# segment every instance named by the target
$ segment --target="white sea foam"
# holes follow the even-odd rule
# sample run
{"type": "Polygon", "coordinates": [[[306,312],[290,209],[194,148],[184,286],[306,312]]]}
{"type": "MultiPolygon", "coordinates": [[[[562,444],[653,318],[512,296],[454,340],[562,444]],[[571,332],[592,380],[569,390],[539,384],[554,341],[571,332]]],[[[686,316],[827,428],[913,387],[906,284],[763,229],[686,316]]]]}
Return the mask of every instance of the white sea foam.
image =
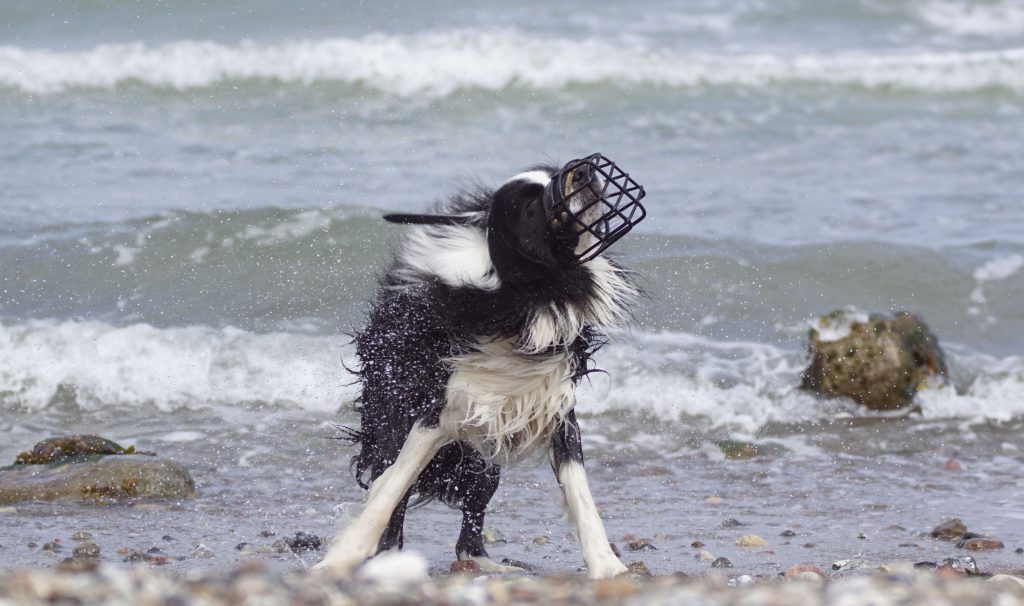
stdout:
{"type": "Polygon", "coordinates": [[[456,31],[406,35],[373,34],[362,38],[337,38],[265,44],[245,41],[233,45],[187,39],[155,47],[141,43],[101,45],[88,50],[65,52],[0,46],[0,86],[34,94],[56,93],[75,88],[110,88],[129,82],[182,91],[234,81],[253,80],[305,85],[321,82],[337,82],[406,97],[443,97],[464,89],[502,90],[515,87],[536,90],[556,90],[582,85],[690,87],[712,85],[757,87],[792,84],[817,84],[939,92],[960,92],[996,88],[1024,92],[1024,48],[965,52],[859,53],[786,55],[768,54],[723,55],[691,53],[677,54],[660,49],[612,46],[599,41],[539,38],[508,30],[490,31],[456,31]],[[587,70],[566,70],[565,65],[589,65],[587,70]]]}
{"type": "MultiPolygon", "coordinates": [[[[0,403],[36,410],[54,406],[60,393],[72,390],[80,407],[155,405],[164,411],[182,407],[217,406],[240,411],[255,403],[271,403],[291,409],[333,413],[356,396],[356,387],[342,365],[354,366],[347,337],[282,333],[256,334],[232,328],[193,327],[158,329],[143,323],[119,328],[99,322],[36,321],[0,327],[0,403]]],[[[665,332],[619,339],[601,351],[596,361],[609,375],[597,374],[583,384],[578,394],[578,411],[587,418],[609,412],[639,412],[669,423],[684,421],[694,429],[723,429],[750,436],[767,424],[809,422],[866,413],[846,401],[817,399],[797,389],[806,360],[804,352],[758,343],[718,341],[690,334],[665,332]]],[[[1024,416],[1024,358],[997,359],[977,354],[958,353],[951,362],[972,381],[961,393],[951,387],[921,392],[919,400],[925,419],[1004,420],[1024,416]]],[[[165,436],[168,441],[194,439],[190,432],[165,436]]]]}
{"type": "Polygon", "coordinates": [[[61,388],[73,390],[79,406],[88,407],[152,404],[164,410],[181,407],[262,402],[333,412],[353,393],[341,365],[346,337],[315,337],[282,333],[256,334],[232,328],[218,329],[199,327],[160,329],[144,324],[116,327],[100,322],[70,322],[34,321],[24,324],[0,326],[0,401],[32,409],[49,407],[61,388]]]}
{"type": "Polygon", "coordinates": [[[1024,265],[1024,256],[1017,254],[1013,254],[991,260],[975,270],[973,274],[974,279],[979,282],[984,282],[1004,280],[1012,276],[1020,270],[1024,265]]]}
{"type": "Polygon", "coordinates": [[[935,0],[922,4],[918,13],[921,19],[936,29],[958,36],[1009,36],[1024,33],[1024,4],[1016,0],[1005,0],[985,3],[966,0],[935,0]]]}

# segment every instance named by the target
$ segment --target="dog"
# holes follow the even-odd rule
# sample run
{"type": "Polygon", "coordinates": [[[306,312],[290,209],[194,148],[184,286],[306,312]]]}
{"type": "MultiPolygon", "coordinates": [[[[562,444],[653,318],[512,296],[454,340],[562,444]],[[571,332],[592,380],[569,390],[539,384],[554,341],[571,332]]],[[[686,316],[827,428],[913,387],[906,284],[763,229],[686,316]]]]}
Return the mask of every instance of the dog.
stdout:
{"type": "Polygon", "coordinates": [[[513,176],[494,190],[481,189],[454,197],[430,215],[386,215],[387,220],[408,225],[389,269],[383,276],[365,328],[354,339],[360,367],[354,371],[363,389],[355,405],[362,427],[347,434],[361,449],[351,462],[359,485],[369,490],[363,511],[336,537],[318,568],[344,574],[378,552],[403,547],[403,525],[407,507],[436,499],[462,511],[462,525],[455,549],[458,560],[472,560],[488,573],[522,571],[491,560],[484,546],[482,533],[486,508],[498,486],[501,467],[545,448],[575,525],[590,578],[610,578],[627,570],[609,544],[584,471],[580,429],[575,414],[575,387],[591,369],[592,355],[606,342],[601,329],[626,324],[639,291],[633,275],[602,252],[647,215],[642,205],[643,188],[603,155],[597,154],[561,166],[538,166],[513,176]]]}

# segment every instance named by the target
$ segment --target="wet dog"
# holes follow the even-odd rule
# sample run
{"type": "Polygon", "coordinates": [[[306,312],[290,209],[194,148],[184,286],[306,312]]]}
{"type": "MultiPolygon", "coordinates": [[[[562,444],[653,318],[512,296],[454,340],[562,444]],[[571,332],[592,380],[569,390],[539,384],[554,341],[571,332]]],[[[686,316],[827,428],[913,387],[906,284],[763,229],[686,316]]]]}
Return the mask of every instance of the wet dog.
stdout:
{"type": "Polygon", "coordinates": [[[388,215],[388,220],[409,225],[390,268],[383,277],[366,326],[355,338],[362,392],[356,403],[362,426],[349,435],[361,448],[352,461],[358,483],[369,491],[364,510],[338,536],[318,568],[344,573],[380,551],[402,547],[406,509],[435,498],[462,511],[462,523],[456,549],[458,559],[476,561],[484,571],[509,572],[517,569],[490,560],[481,537],[486,507],[498,487],[500,467],[539,449],[545,449],[578,532],[584,560],[592,578],[608,578],[627,570],[611,550],[587,481],[579,426],[574,412],[576,384],[591,370],[591,357],[604,342],[601,329],[626,323],[638,290],[629,272],[601,253],[644,217],[643,189],[604,156],[596,154],[561,167],[541,166],[515,175],[498,188],[457,196],[431,215],[388,215]]]}

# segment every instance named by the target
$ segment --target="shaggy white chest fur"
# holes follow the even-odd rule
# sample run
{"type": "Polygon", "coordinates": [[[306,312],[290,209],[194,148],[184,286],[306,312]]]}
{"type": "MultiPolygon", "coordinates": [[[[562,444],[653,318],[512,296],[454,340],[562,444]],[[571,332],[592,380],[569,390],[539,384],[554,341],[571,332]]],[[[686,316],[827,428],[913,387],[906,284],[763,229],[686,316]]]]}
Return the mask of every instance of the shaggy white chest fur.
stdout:
{"type": "Polygon", "coordinates": [[[479,344],[477,351],[451,359],[453,372],[447,387],[447,402],[440,419],[442,428],[454,439],[471,443],[494,463],[506,464],[539,447],[548,445],[552,431],[575,404],[574,387],[571,378],[575,370],[572,356],[566,352],[528,356],[517,351],[515,343],[509,340],[497,340],[479,344]]]}

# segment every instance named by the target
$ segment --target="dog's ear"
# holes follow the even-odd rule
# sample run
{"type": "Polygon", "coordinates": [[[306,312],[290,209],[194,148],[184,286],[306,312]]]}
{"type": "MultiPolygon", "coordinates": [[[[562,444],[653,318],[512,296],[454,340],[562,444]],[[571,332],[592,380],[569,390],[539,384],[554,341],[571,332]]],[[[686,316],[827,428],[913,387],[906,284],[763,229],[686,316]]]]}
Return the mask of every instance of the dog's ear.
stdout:
{"type": "Polygon", "coordinates": [[[503,282],[529,282],[544,278],[549,272],[558,270],[558,263],[553,250],[554,240],[547,221],[540,188],[531,188],[528,196],[523,192],[508,192],[499,190],[493,199],[488,218],[488,244],[491,260],[503,282]]]}

